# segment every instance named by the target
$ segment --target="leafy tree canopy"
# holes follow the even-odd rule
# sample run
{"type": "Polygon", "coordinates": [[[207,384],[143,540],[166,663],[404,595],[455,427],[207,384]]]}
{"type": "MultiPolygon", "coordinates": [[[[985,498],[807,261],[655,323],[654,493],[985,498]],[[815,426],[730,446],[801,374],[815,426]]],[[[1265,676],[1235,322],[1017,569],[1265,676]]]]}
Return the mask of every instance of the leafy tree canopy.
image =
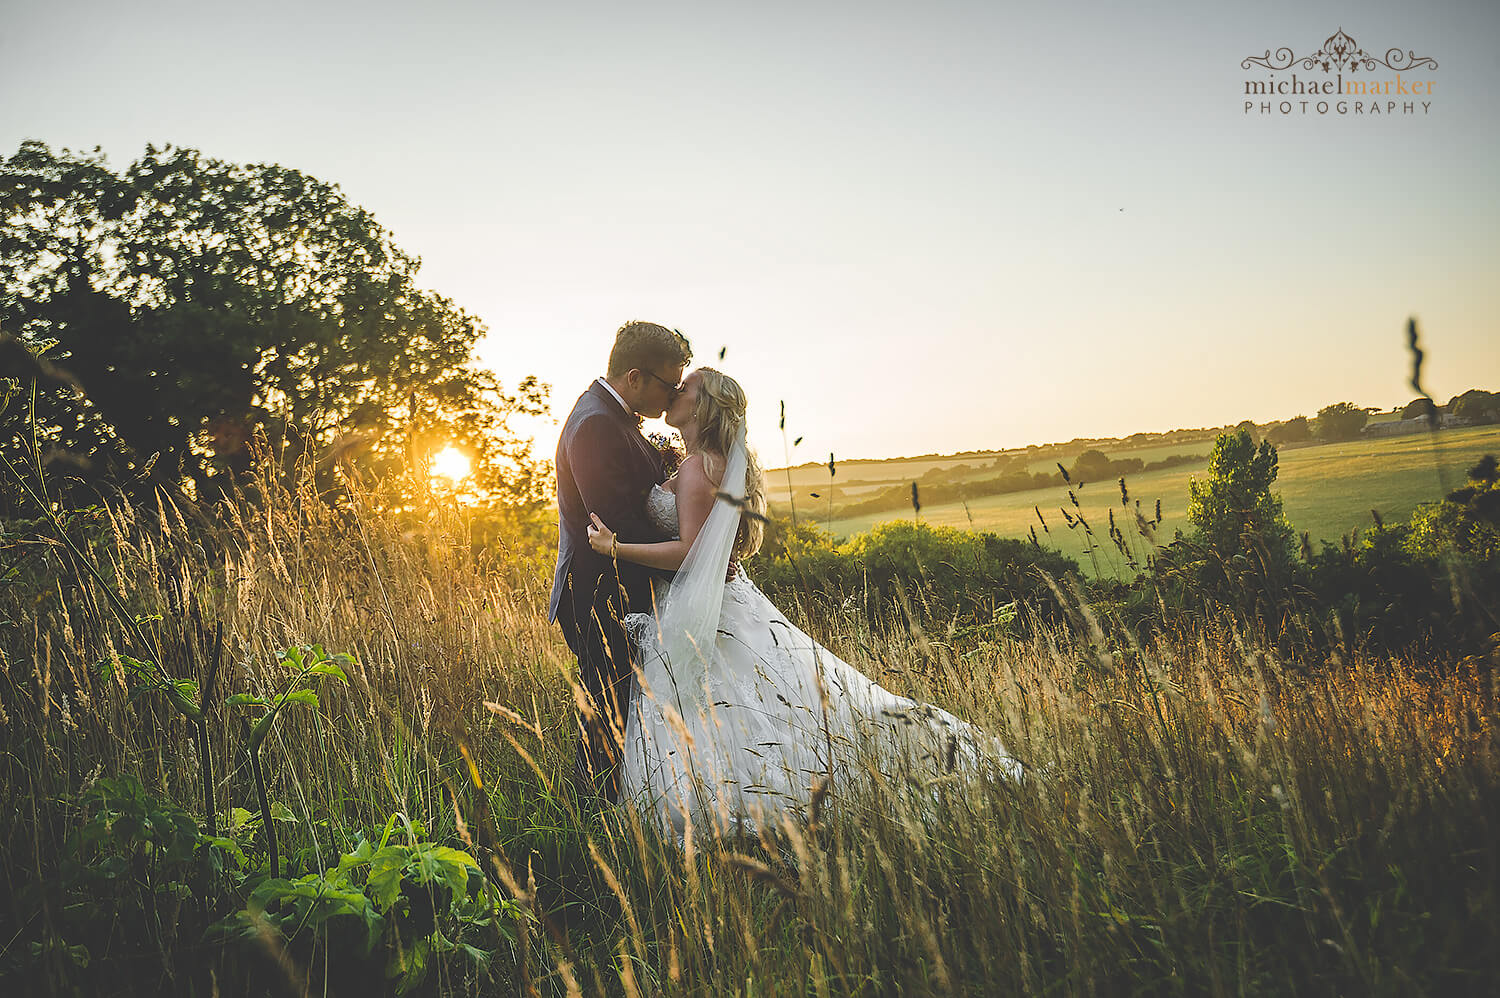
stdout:
{"type": "Polygon", "coordinates": [[[1083,452],[1075,461],[1072,470],[1073,477],[1083,481],[1089,481],[1105,479],[1112,477],[1113,462],[1105,453],[1096,449],[1091,449],[1083,452]]]}
{"type": "Polygon", "coordinates": [[[1307,417],[1299,415],[1271,429],[1267,435],[1267,439],[1274,444],[1301,442],[1311,439],[1312,433],[1307,417]]]}
{"type": "Polygon", "coordinates": [[[1418,418],[1428,418],[1437,411],[1432,399],[1420,397],[1410,402],[1402,409],[1401,416],[1403,420],[1418,418]]]}
{"type": "Polygon", "coordinates": [[[1317,415],[1318,435],[1323,439],[1332,441],[1347,440],[1357,437],[1368,421],[1368,413],[1363,409],[1348,402],[1338,402],[1320,409],[1317,415]]]}
{"type": "Polygon", "coordinates": [[[1493,393],[1478,389],[1471,389],[1456,397],[1449,403],[1449,410],[1454,416],[1478,423],[1486,423],[1500,420],[1500,394],[1493,393]]]}
{"type": "MultiPolygon", "coordinates": [[[[448,441],[471,454],[477,490],[508,501],[537,502],[544,472],[506,421],[515,414],[545,412],[546,388],[530,377],[508,394],[492,374],[473,365],[472,351],[484,327],[449,300],[417,286],[418,259],[402,251],[369,212],[349,202],[338,187],[281,166],[228,164],[188,149],[151,147],[124,171],[111,170],[102,154],[54,153],[43,143],[27,142],[0,163],[0,335],[44,362],[28,373],[38,379],[35,432],[44,451],[67,456],[78,478],[133,487],[187,482],[201,496],[223,489],[233,471],[247,467],[256,438],[284,442],[283,457],[339,453],[381,473],[401,470],[448,441]]],[[[29,446],[28,406],[13,401],[0,416],[0,450],[29,446]]]]}
{"type": "Polygon", "coordinates": [[[1275,564],[1290,561],[1293,531],[1283,511],[1281,499],[1270,490],[1278,475],[1278,453],[1269,440],[1256,445],[1248,432],[1220,433],[1211,452],[1207,479],[1189,481],[1190,498],[1187,515],[1201,542],[1225,559],[1253,548],[1261,548],[1275,564]]]}

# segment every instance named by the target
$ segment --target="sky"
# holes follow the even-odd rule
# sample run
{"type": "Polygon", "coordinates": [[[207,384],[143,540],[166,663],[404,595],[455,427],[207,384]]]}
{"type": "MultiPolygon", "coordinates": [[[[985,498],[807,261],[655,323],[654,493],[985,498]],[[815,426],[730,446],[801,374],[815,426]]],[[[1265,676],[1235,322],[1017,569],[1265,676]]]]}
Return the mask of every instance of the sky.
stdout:
{"type": "MultiPolygon", "coordinates": [[[[641,318],[681,329],[702,362],[734,375],[750,394],[750,436],[767,464],[976,450],[1310,414],[1332,401],[1387,407],[1410,400],[1404,322],[1416,315],[1427,352],[1425,383],[1439,402],[1473,386],[1500,390],[1500,57],[1500,6],[1489,0],[1436,2],[1048,3],[507,3],[272,2],[253,4],[0,0],[0,153],[36,138],[56,148],[102,149],[122,169],[151,143],[189,146],[226,161],[279,163],[336,183],[424,262],[420,280],[481,319],[488,329],[479,357],[510,385],[533,373],[552,386],[552,418],[530,428],[547,454],[574,399],[604,367],[615,328],[641,318]],[[1437,62],[1401,77],[1434,82],[1431,98],[1397,97],[1397,114],[1246,110],[1244,58],[1287,47],[1300,59],[1341,29],[1377,58],[1393,47],[1437,62]]],[[[1275,78],[1328,79],[1296,67],[1275,78]]]]}

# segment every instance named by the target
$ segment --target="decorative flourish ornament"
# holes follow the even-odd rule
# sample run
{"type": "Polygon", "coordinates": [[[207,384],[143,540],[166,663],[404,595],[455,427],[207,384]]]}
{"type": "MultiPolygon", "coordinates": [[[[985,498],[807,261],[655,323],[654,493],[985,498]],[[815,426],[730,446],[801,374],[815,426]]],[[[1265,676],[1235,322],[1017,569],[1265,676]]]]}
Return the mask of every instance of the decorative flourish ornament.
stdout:
{"type": "Polygon", "coordinates": [[[1417,57],[1411,49],[1403,53],[1399,46],[1389,49],[1382,60],[1361,49],[1357,41],[1340,29],[1328,37],[1316,52],[1300,58],[1288,47],[1278,48],[1273,55],[1269,49],[1260,56],[1247,56],[1241,63],[1243,70],[1256,66],[1275,71],[1285,70],[1298,63],[1303,70],[1320,69],[1324,72],[1374,72],[1378,66],[1397,71],[1407,71],[1417,68],[1438,69],[1437,61],[1430,57],[1417,57]]]}

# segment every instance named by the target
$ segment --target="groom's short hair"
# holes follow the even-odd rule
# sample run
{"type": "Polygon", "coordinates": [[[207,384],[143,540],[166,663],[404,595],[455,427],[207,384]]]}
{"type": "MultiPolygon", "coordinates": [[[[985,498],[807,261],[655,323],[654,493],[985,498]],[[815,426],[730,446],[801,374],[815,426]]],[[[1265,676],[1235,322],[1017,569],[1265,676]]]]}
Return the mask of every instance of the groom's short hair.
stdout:
{"type": "Polygon", "coordinates": [[[686,338],[676,331],[654,323],[631,320],[618,329],[609,360],[607,376],[616,377],[634,369],[653,371],[664,366],[687,366],[692,357],[691,348],[686,338]]]}

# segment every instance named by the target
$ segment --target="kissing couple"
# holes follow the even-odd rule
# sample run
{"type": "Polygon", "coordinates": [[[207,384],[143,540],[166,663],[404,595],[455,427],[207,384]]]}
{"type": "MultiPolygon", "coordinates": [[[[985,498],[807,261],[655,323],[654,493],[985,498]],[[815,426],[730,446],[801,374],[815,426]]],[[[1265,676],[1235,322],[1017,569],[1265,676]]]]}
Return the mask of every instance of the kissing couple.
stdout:
{"type": "Polygon", "coordinates": [[[800,814],[825,776],[836,785],[864,754],[875,752],[880,765],[937,775],[990,763],[1014,778],[1021,770],[996,739],[941,709],[893,694],[823,648],[787,619],[750,579],[741,564],[758,550],[766,524],[764,476],[746,441],[747,397],[735,379],[708,367],[687,371],[692,349],[682,334],[658,324],[632,321],[618,329],[605,373],[581,395],[564,424],[556,455],[559,551],[549,610],[578,661],[581,699],[573,785],[585,807],[626,803],[681,834],[688,823],[723,834],[750,832],[800,814]],[[662,418],[682,436],[686,455],[669,478],[660,451],[640,433],[641,420],[662,418]]]}

